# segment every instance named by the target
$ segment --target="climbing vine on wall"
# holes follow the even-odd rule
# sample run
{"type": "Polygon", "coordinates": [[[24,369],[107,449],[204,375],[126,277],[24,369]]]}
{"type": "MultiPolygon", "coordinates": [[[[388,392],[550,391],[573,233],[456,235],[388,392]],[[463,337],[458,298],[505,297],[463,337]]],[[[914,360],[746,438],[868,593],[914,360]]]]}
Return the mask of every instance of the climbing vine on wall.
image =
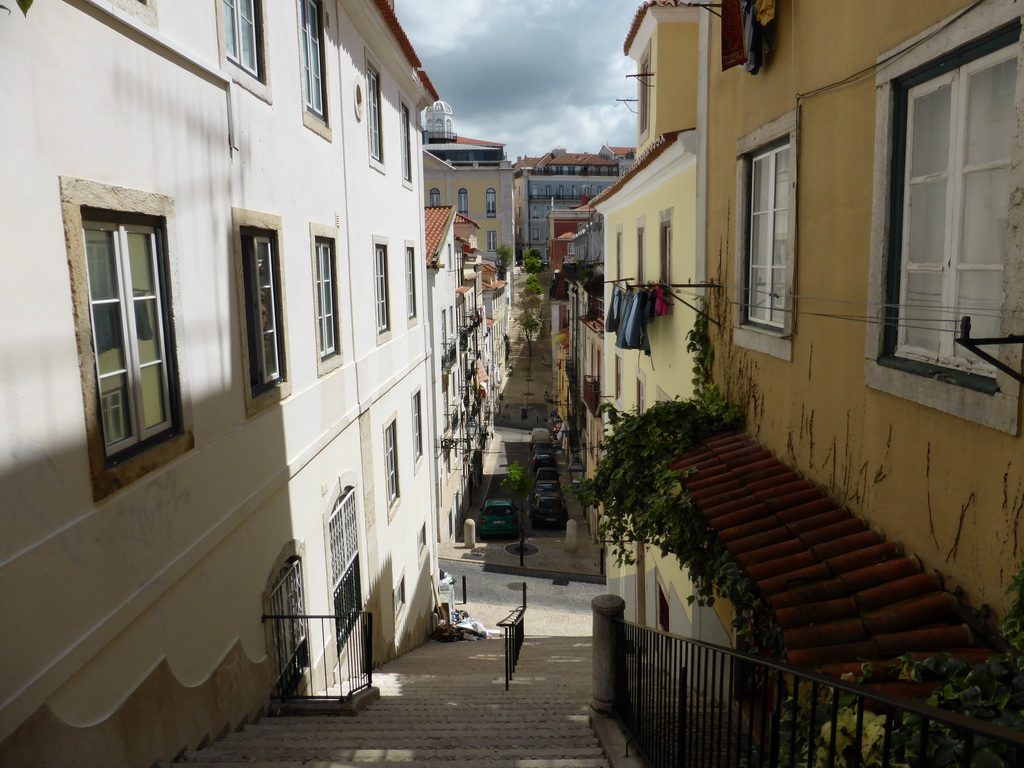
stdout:
{"type": "Polygon", "coordinates": [[[694,355],[694,396],[689,399],[657,402],[642,413],[618,410],[608,404],[604,406],[609,432],[602,444],[604,455],[592,478],[583,481],[577,493],[585,505],[603,505],[604,514],[599,532],[611,545],[616,563],[634,564],[634,542],[642,542],[676,558],[689,571],[699,605],[712,605],[716,594],[730,601],[736,612],[735,628],[755,648],[777,651],[779,635],[773,615],[754,584],[717,537],[707,521],[683,489],[683,475],[670,467],[673,459],[709,437],[742,426],[738,409],[723,398],[710,376],[714,354],[708,333],[706,317],[701,315],[688,335],[687,350],[694,355]]]}

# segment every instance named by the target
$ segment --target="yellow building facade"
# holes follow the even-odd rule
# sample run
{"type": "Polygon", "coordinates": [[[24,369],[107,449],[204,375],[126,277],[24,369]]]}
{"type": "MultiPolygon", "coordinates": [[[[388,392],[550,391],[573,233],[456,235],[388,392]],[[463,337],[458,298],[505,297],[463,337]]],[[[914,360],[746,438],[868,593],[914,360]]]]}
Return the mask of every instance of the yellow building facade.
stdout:
{"type": "MultiPolygon", "coordinates": [[[[700,10],[671,4],[642,5],[626,40],[625,53],[636,61],[638,88],[638,159],[617,183],[591,203],[604,218],[605,304],[611,306],[618,291],[623,301],[640,289],[653,296],[655,287],[662,291],[668,314],[656,316],[648,327],[649,355],[646,350],[619,347],[619,334],[606,330],[604,337],[602,395],[619,410],[643,410],[655,402],[692,396],[693,359],[686,352],[687,334],[694,325],[695,285],[702,281],[697,254],[698,122],[697,78],[700,10]]],[[[673,632],[721,641],[726,639],[712,612],[689,604],[693,589],[687,574],[674,557],[664,557],[655,549],[637,550],[637,566],[609,566],[609,588],[625,598],[629,618],[673,632]]]]}
{"type": "MultiPolygon", "coordinates": [[[[723,286],[707,292],[715,350],[714,379],[747,416],[747,432],[813,483],[938,572],[974,606],[991,605],[998,617],[1007,606],[1006,588],[1024,552],[1024,448],[1020,436],[1020,380],[959,345],[962,317],[972,315],[973,337],[1004,337],[1022,332],[1022,257],[1020,196],[1024,151],[1020,122],[1024,93],[1020,6],[1007,0],[977,3],[955,0],[912,5],[871,0],[853,5],[778,2],[765,30],[775,39],[757,74],[722,64],[731,51],[720,19],[707,13],[700,18],[701,61],[708,74],[697,100],[709,104],[697,129],[707,138],[700,157],[707,174],[697,192],[707,212],[697,239],[708,266],[705,277],[723,286]]],[[[984,347],[1011,371],[1021,371],[1021,347],[1019,343],[984,347]]]]}

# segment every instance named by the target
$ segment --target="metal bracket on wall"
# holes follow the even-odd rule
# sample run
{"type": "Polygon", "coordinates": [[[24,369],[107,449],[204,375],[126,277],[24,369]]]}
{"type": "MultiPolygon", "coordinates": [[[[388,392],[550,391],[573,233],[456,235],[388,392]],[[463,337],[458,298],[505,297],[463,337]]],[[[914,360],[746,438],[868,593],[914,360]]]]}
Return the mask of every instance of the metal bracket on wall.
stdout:
{"type": "Polygon", "coordinates": [[[1019,344],[1024,345],[1024,335],[1012,335],[1003,337],[971,338],[970,334],[971,328],[971,320],[970,316],[963,316],[960,322],[960,336],[954,338],[954,341],[1003,372],[1010,376],[1019,383],[1024,383],[1024,373],[1011,368],[992,355],[980,349],[981,346],[995,346],[1005,344],[1019,344]]]}

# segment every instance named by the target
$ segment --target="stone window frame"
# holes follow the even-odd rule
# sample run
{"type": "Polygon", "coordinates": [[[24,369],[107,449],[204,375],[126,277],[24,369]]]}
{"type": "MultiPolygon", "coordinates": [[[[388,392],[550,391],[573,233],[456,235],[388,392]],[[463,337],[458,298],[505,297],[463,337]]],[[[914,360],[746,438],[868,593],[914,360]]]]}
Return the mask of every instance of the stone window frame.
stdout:
{"type": "Polygon", "coordinates": [[[89,470],[94,502],[98,501],[185,454],[194,447],[189,379],[176,342],[180,330],[183,304],[178,283],[178,247],[174,200],[169,196],[82,179],[62,176],[59,180],[62,215],[64,225],[82,392],[89,470]],[[174,392],[171,398],[177,427],[168,437],[126,458],[108,459],[102,430],[90,308],[90,296],[82,208],[100,209],[128,215],[137,214],[161,219],[166,257],[166,291],[170,376],[174,392]]]}
{"type": "MultiPolygon", "coordinates": [[[[913,71],[942,60],[959,49],[1022,20],[1021,9],[1011,0],[995,0],[982,12],[945,20],[880,55],[876,78],[876,107],[871,236],[868,287],[869,314],[874,321],[866,324],[865,359],[865,384],[871,388],[1010,435],[1019,435],[1019,409],[1021,384],[1005,373],[996,371],[993,387],[986,390],[968,385],[962,376],[946,375],[923,367],[889,362],[885,329],[885,305],[888,293],[893,192],[893,158],[896,139],[897,119],[894,91],[901,79],[913,71]]],[[[1009,260],[1004,268],[1004,306],[1020,306],[1024,299],[1024,259],[1009,260]]],[[[1006,253],[1024,253],[1024,208],[1010,205],[1006,253]]],[[[1024,138],[1019,133],[1014,137],[1010,189],[1024,188],[1024,138]]],[[[1019,71],[1024,58],[1024,33],[1018,40],[1018,68],[1016,108],[1018,126],[1024,114],[1024,78],[1019,71]]],[[[1021,370],[1021,345],[1008,345],[988,350],[1014,369],[1021,370]]],[[[1024,319],[1003,315],[1001,335],[1024,334],[1024,319]]]]}
{"type": "Polygon", "coordinates": [[[736,346],[772,356],[788,362],[792,362],[792,338],[796,330],[793,296],[798,264],[797,252],[799,148],[797,111],[792,110],[769,122],[738,140],[736,147],[737,166],[736,185],[736,244],[734,254],[734,290],[736,298],[733,310],[733,341],[736,346]],[[790,152],[790,195],[788,251],[789,261],[785,280],[786,302],[783,310],[785,319],[781,330],[750,322],[747,317],[745,296],[748,276],[750,187],[752,158],[757,152],[784,142],[788,143],[790,152]]]}

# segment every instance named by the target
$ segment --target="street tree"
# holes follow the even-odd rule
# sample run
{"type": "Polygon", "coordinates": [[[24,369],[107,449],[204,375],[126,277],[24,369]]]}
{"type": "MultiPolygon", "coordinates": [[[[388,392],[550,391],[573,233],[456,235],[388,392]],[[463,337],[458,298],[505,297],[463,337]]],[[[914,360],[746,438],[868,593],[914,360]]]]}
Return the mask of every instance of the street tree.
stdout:
{"type": "Polygon", "coordinates": [[[543,321],[542,317],[543,303],[540,293],[524,290],[521,296],[519,312],[514,321],[515,325],[519,329],[521,336],[527,343],[527,351],[528,359],[532,357],[532,342],[539,337],[543,328],[543,321]]]}
{"type": "Polygon", "coordinates": [[[543,270],[543,266],[541,261],[540,254],[537,250],[531,248],[524,253],[523,266],[524,271],[531,275],[535,275],[543,270]]]}
{"type": "Polygon", "coordinates": [[[501,268],[507,270],[512,263],[514,256],[513,248],[506,244],[501,244],[496,251],[498,258],[498,262],[501,268]]]}

